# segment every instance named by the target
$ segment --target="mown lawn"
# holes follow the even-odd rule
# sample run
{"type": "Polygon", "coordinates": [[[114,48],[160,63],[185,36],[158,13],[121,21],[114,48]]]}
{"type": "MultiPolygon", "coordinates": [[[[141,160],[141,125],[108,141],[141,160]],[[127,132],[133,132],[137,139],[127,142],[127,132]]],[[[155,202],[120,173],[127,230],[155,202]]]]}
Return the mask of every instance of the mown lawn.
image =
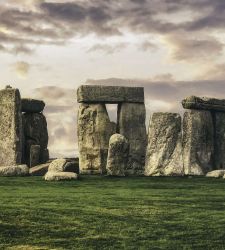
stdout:
{"type": "Polygon", "coordinates": [[[41,177],[7,178],[0,177],[0,249],[99,249],[180,249],[225,249],[225,180],[220,179],[198,178],[162,178],[158,177],[114,178],[94,176],[87,176],[78,181],[51,183],[43,181],[41,177]]]}

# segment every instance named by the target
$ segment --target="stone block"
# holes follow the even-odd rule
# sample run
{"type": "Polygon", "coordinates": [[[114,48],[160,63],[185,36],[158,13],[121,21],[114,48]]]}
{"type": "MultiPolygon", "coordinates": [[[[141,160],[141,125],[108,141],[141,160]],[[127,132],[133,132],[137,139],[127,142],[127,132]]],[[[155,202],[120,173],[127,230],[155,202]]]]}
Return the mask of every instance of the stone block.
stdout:
{"type": "Polygon", "coordinates": [[[182,104],[185,109],[189,109],[206,110],[221,111],[225,112],[225,99],[220,99],[204,97],[191,96],[186,98],[182,101],[182,104]]]}
{"type": "Polygon", "coordinates": [[[122,103],[118,105],[118,112],[117,119],[118,117],[117,127],[118,125],[117,132],[124,136],[128,139],[130,147],[129,148],[129,158],[127,166],[125,170],[125,175],[143,175],[144,173],[145,157],[147,141],[146,128],[145,122],[146,116],[146,112],[144,103],[122,103]]]}
{"type": "Polygon", "coordinates": [[[145,175],[148,176],[180,176],[184,175],[183,161],[182,156],[182,144],[181,121],[181,116],[176,113],[165,113],[160,112],[152,114],[150,121],[148,137],[148,144],[146,152],[145,175]]]}
{"type": "Polygon", "coordinates": [[[45,103],[41,100],[31,99],[27,98],[23,98],[22,101],[22,107],[21,111],[23,112],[30,113],[38,113],[43,111],[45,106],[45,103]]]}
{"type": "Polygon", "coordinates": [[[214,141],[214,129],[212,115],[210,111],[194,110],[184,112],[183,125],[183,150],[184,170],[186,175],[203,175],[212,170],[213,170],[214,141]]]}
{"type": "Polygon", "coordinates": [[[21,103],[20,94],[18,89],[14,89],[8,88],[9,89],[0,90],[0,121],[1,119],[0,128],[0,165],[11,166],[21,164],[22,156],[22,124],[21,103]]]}
{"type": "Polygon", "coordinates": [[[138,103],[144,103],[144,88],[140,87],[132,87],[112,86],[108,86],[88,85],[82,85],[78,88],[77,93],[77,101],[80,103],[112,103],[110,104],[123,102],[138,103]]]}
{"type": "Polygon", "coordinates": [[[79,161],[80,173],[85,174],[99,174],[106,173],[106,166],[109,143],[110,136],[115,133],[114,129],[115,127],[110,121],[106,108],[104,104],[80,104],[78,114],[78,135],[79,157],[79,161]]]}
{"type": "Polygon", "coordinates": [[[125,170],[127,167],[129,152],[129,143],[127,139],[122,135],[118,134],[115,134],[110,137],[109,146],[108,156],[107,161],[107,165],[106,167],[107,171],[107,175],[116,176],[125,176],[125,170]]]}

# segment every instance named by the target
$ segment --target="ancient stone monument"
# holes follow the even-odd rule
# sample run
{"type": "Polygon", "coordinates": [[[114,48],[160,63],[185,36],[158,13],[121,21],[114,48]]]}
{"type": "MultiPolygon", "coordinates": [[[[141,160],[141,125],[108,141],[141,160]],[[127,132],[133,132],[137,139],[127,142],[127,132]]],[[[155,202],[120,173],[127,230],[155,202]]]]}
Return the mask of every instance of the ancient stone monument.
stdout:
{"type": "Polygon", "coordinates": [[[45,117],[42,112],[45,106],[45,104],[43,101],[31,99],[22,99],[23,124],[24,140],[24,162],[30,167],[45,163],[49,158],[49,153],[47,148],[48,142],[48,137],[47,122],[45,117]]]}
{"type": "Polygon", "coordinates": [[[7,166],[21,164],[22,158],[22,122],[21,105],[21,101],[20,94],[18,89],[13,89],[8,86],[5,90],[0,90],[0,121],[1,119],[0,126],[0,166],[7,166]]]}
{"type": "Polygon", "coordinates": [[[0,162],[1,170],[0,175],[14,175],[24,175],[25,173],[29,173],[24,164],[31,166],[46,162],[48,159],[48,152],[47,147],[48,141],[47,122],[42,112],[45,106],[44,102],[30,99],[21,99],[19,90],[7,86],[5,90],[0,90],[0,116],[1,120],[0,131],[0,162]]]}
{"type": "Polygon", "coordinates": [[[143,174],[144,170],[144,165],[146,142],[145,113],[144,98],[144,88],[128,87],[83,85],[77,89],[77,100],[80,104],[78,114],[78,134],[79,158],[80,172],[85,174],[100,173],[106,173],[107,153],[108,155],[109,141],[110,137],[116,132],[124,136],[128,139],[130,146],[129,160],[125,172],[127,174],[143,174]],[[118,103],[118,114],[117,129],[115,129],[115,125],[110,120],[105,105],[106,104],[110,104],[118,103]]]}
{"type": "Polygon", "coordinates": [[[204,174],[212,170],[225,168],[225,104],[225,100],[221,100],[213,98],[211,98],[191,96],[183,100],[182,103],[183,107],[187,109],[191,109],[191,111],[187,111],[184,115],[183,128],[184,134],[183,138],[184,154],[184,158],[185,174],[204,174]]]}
{"type": "Polygon", "coordinates": [[[113,134],[115,135],[112,135],[109,141],[109,149],[106,168],[107,170],[107,175],[116,176],[125,176],[125,169],[127,169],[127,166],[129,158],[129,143],[127,139],[122,135],[118,134],[113,134]]]}
{"type": "Polygon", "coordinates": [[[184,175],[183,165],[182,150],[182,145],[181,122],[181,115],[174,113],[164,113],[158,112],[153,114],[150,121],[148,137],[148,144],[146,152],[145,175],[150,176],[176,176],[176,175],[180,176],[184,175]]]}

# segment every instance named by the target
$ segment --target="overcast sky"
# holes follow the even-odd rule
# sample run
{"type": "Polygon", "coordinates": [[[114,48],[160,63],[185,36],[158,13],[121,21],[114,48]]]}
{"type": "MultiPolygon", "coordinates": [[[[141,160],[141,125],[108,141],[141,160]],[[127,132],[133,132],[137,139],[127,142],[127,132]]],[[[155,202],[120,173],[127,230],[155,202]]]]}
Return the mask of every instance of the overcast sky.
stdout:
{"type": "MultiPolygon", "coordinates": [[[[154,111],[165,111],[182,112],[180,101],[185,97],[190,95],[211,96],[225,99],[225,59],[224,55],[225,37],[225,0],[73,0],[56,1],[52,0],[0,0],[0,81],[2,89],[7,84],[20,89],[22,97],[42,98],[46,103],[45,112],[48,122],[50,140],[49,145],[51,156],[73,156],[77,154],[76,131],[76,115],[77,111],[76,96],[76,89],[81,83],[135,86],[144,86],[147,112],[148,116],[154,111]]],[[[110,106],[111,116],[115,120],[115,106],[110,106]]]]}

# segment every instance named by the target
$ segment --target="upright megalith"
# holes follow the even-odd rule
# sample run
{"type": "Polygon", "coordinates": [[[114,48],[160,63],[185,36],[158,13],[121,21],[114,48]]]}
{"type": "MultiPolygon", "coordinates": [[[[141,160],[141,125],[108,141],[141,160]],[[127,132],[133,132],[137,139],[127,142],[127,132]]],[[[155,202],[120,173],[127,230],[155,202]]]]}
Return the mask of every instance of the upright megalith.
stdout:
{"type": "Polygon", "coordinates": [[[43,101],[36,100],[32,99],[22,99],[22,106],[23,116],[23,121],[24,143],[24,162],[30,167],[47,162],[49,158],[48,145],[48,134],[47,123],[46,118],[42,112],[45,105],[43,101]]]}
{"type": "Polygon", "coordinates": [[[146,112],[144,103],[120,103],[118,106],[118,112],[117,119],[118,117],[117,127],[118,125],[117,132],[123,135],[128,139],[130,147],[129,152],[129,158],[127,166],[124,172],[128,175],[144,175],[145,155],[147,142],[146,127],[145,122],[146,116],[146,112]]]}
{"type": "Polygon", "coordinates": [[[108,156],[107,161],[107,165],[106,167],[107,171],[107,175],[116,176],[125,176],[125,170],[127,167],[129,152],[129,143],[127,139],[122,135],[118,134],[115,134],[110,137],[109,146],[108,156]]]}
{"type": "Polygon", "coordinates": [[[186,175],[203,175],[212,170],[213,168],[214,141],[214,133],[213,120],[212,115],[210,111],[196,110],[192,110],[184,112],[183,125],[183,149],[184,169],[186,175]]]}
{"type": "Polygon", "coordinates": [[[153,113],[150,120],[148,136],[148,144],[146,152],[145,175],[148,176],[182,176],[184,173],[182,154],[182,144],[181,121],[181,116],[176,113],[163,113],[159,112],[157,113],[153,113]]]}
{"type": "Polygon", "coordinates": [[[8,166],[12,165],[21,164],[22,154],[22,123],[21,104],[21,100],[20,93],[18,89],[13,89],[9,87],[3,90],[0,90],[0,148],[0,166],[8,166]]]}
{"type": "Polygon", "coordinates": [[[109,143],[110,136],[115,133],[114,128],[115,126],[111,123],[106,109],[105,104],[87,104],[83,103],[79,105],[78,118],[78,137],[79,155],[79,159],[80,173],[85,174],[101,174],[106,172],[106,166],[109,143]]]}
{"type": "Polygon", "coordinates": [[[223,112],[213,112],[214,131],[214,169],[225,169],[225,113],[223,112]]]}

